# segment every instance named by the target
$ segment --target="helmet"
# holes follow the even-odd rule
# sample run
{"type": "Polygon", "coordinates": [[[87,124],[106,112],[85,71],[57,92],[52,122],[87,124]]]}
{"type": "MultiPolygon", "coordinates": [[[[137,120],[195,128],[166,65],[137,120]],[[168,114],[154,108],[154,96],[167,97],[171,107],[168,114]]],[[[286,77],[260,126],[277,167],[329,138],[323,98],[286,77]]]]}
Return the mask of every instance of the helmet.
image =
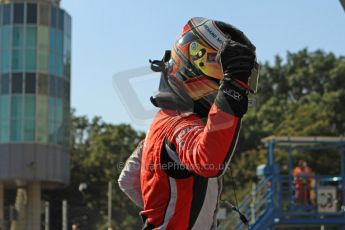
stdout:
{"type": "MultiPolygon", "coordinates": [[[[196,17],[189,20],[187,24],[185,25],[181,34],[175,42],[171,51],[171,57],[167,64],[166,80],[173,91],[182,98],[188,97],[194,102],[200,102],[203,106],[210,107],[213,102],[218,91],[220,81],[224,78],[221,66],[217,59],[217,53],[223,42],[228,38],[246,45],[255,50],[255,47],[241,31],[229,24],[200,17],[196,17]]],[[[257,72],[257,63],[251,73],[257,72]]],[[[257,82],[257,80],[250,77],[249,82],[253,81],[257,82]]]]}

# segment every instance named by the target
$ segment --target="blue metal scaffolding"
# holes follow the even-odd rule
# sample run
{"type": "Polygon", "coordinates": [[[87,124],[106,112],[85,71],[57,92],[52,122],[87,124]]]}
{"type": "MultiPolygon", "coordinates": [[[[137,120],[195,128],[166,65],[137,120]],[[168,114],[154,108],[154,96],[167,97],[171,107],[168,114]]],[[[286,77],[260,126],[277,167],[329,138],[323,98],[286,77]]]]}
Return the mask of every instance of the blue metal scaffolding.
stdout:
{"type": "Polygon", "coordinates": [[[221,222],[220,229],[278,229],[283,227],[296,228],[316,226],[331,226],[337,229],[345,229],[345,137],[275,137],[273,136],[262,139],[267,148],[267,163],[257,169],[262,179],[253,187],[252,192],[243,200],[239,208],[250,221],[250,227],[246,226],[241,223],[236,213],[231,213],[226,220],[221,222]],[[308,181],[313,181],[313,186],[308,188],[308,192],[314,196],[312,198],[308,198],[308,202],[303,204],[296,202],[296,188],[294,183],[292,154],[293,150],[300,150],[303,149],[324,149],[325,151],[331,149],[339,152],[339,159],[333,159],[340,164],[340,175],[319,175],[307,176],[308,181]],[[275,151],[279,148],[287,152],[288,166],[288,173],[284,173],[280,172],[280,166],[275,160],[275,151]]]}

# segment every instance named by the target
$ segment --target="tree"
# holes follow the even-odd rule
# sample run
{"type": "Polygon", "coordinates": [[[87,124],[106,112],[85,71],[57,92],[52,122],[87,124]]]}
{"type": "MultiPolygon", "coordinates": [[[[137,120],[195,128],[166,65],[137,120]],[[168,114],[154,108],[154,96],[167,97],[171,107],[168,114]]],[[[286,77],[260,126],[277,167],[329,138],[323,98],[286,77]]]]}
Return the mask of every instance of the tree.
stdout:
{"type": "MultiPolygon", "coordinates": [[[[93,229],[102,229],[106,221],[107,213],[107,194],[108,190],[107,186],[109,181],[113,181],[113,218],[115,229],[137,229],[141,224],[138,215],[139,211],[119,189],[116,182],[123,164],[140,140],[144,138],[144,134],[136,131],[126,124],[114,125],[103,122],[98,116],[91,120],[91,121],[85,117],[77,117],[73,115],[72,124],[71,169],[71,183],[67,188],[59,191],[46,192],[44,196],[46,200],[50,200],[54,207],[61,207],[61,199],[67,199],[69,204],[69,223],[80,223],[82,228],[93,229]],[[87,188],[82,194],[79,190],[80,183],[87,183],[87,188]]],[[[56,222],[52,224],[55,228],[60,225],[60,217],[56,222]]],[[[60,209],[55,210],[56,216],[60,216],[60,209]]]]}

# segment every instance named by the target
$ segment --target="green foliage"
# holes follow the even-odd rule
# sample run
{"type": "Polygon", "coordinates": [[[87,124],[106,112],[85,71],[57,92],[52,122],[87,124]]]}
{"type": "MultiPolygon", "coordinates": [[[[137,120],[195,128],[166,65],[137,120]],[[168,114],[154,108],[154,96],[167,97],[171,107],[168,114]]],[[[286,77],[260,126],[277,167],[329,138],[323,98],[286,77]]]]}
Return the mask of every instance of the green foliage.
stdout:
{"type": "MultiPolygon", "coordinates": [[[[44,195],[44,199],[49,200],[57,206],[61,206],[61,199],[67,199],[69,204],[69,223],[79,223],[82,229],[107,229],[108,185],[109,180],[113,182],[112,205],[113,226],[117,227],[113,229],[137,229],[141,224],[138,214],[139,210],[120,190],[117,184],[117,179],[121,171],[123,164],[134,149],[140,140],[144,139],[144,134],[136,131],[126,124],[114,125],[103,122],[99,117],[89,120],[85,117],[79,117],[73,116],[72,120],[73,132],[71,155],[71,184],[65,189],[61,191],[47,192],[44,195]],[[79,190],[80,183],[87,183],[87,188],[82,194],[79,190]]],[[[55,223],[53,227],[58,227],[60,223],[55,223]]],[[[61,210],[56,210],[57,216],[61,210]]]]}
{"type": "Polygon", "coordinates": [[[121,170],[121,167],[140,140],[144,138],[144,134],[136,132],[128,125],[123,124],[117,125],[107,124],[97,117],[90,122],[84,117],[76,117],[74,120],[76,135],[73,140],[78,140],[73,144],[72,155],[72,181],[80,182],[85,181],[90,187],[89,191],[85,191],[85,203],[89,209],[103,211],[98,214],[99,217],[95,224],[101,224],[105,221],[105,217],[107,213],[107,186],[109,181],[113,181],[113,205],[114,225],[122,229],[134,228],[140,224],[138,218],[133,219],[129,216],[138,216],[139,211],[124,195],[119,189],[116,182],[121,170]]]}

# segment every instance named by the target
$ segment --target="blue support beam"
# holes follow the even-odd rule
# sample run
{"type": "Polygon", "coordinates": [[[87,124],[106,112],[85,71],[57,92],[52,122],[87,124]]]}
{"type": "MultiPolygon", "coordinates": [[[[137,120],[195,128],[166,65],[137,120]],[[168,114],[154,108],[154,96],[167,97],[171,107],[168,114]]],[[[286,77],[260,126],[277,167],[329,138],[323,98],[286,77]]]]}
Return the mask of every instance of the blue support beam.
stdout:
{"type": "MultiPolygon", "coordinates": [[[[290,226],[295,228],[325,225],[326,226],[335,226],[345,230],[345,209],[339,210],[335,212],[326,212],[320,213],[317,202],[312,204],[296,206],[295,199],[292,195],[294,190],[293,185],[293,169],[292,150],[296,148],[300,150],[305,149],[336,149],[340,150],[340,159],[334,159],[341,164],[341,172],[338,176],[322,175],[315,176],[316,184],[314,191],[317,196],[318,192],[318,186],[320,181],[338,181],[342,188],[337,187],[338,195],[341,190],[343,196],[342,201],[343,209],[345,206],[345,137],[277,137],[274,136],[263,139],[267,148],[267,163],[265,167],[260,169],[260,176],[264,176],[262,183],[258,183],[255,191],[266,191],[265,195],[257,200],[260,205],[255,204],[256,209],[253,212],[258,214],[255,219],[255,223],[251,223],[250,230],[260,230],[273,229],[279,226],[290,226]],[[275,161],[275,148],[279,147],[286,148],[288,156],[288,175],[282,175],[279,171],[279,166],[275,161]],[[291,204],[287,201],[283,199],[290,199],[291,204]]],[[[246,210],[245,214],[249,217],[250,204],[247,199],[252,199],[249,193],[240,208],[246,210]]],[[[242,222],[234,228],[241,229],[244,227],[242,222]]]]}
{"type": "Polygon", "coordinates": [[[344,214],[344,219],[345,217],[345,147],[342,147],[341,150],[341,166],[342,182],[342,207],[344,214]]]}
{"type": "Polygon", "coordinates": [[[267,162],[270,167],[272,167],[274,163],[274,147],[275,143],[274,141],[270,141],[268,144],[268,157],[267,162]]]}
{"type": "MultiPolygon", "coordinates": [[[[293,174],[293,165],[292,154],[292,150],[291,146],[288,146],[288,161],[289,177],[289,195],[293,194],[293,189],[292,191],[293,186],[292,182],[294,181],[293,174]]],[[[290,197],[290,200],[289,204],[290,206],[295,204],[293,203],[295,203],[293,199],[291,199],[293,197],[290,197]]]]}
{"type": "MultiPolygon", "coordinates": [[[[289,194],[292,194],[293,170],[292,149],[295,148],[300,149],[307,148],[321,149],[336,148],[341,149],[341,157],[340,161],[341,165],[341,175],[342,191],[343,197],[342,201],[343,209],[345,205],[345,138],[341,137],[337,138],[338,137],[269,137],[264,140],[267,148],[267,162],[268,174],[265,176],[272,176],[271,194],[267,201],[267,209],[264,215],[258,219],[258,222],[253,225],[251,229],[260,229],[267,224],[271,222],[271,227],[281,225],[307,226],[316,225],[330,225],[345,226],[345,210],[338,212],[333,215],[323,216],[315,208],[311,210],[305,211],[302,210],[301,216],[296,213],[297,210],[290,210],[290,206],[287,210],[283,211],[283,204],[281,201],[283,198],[281,193],[283,188],[283,184],[279,180],[280,177],[278,167],[275,163],[275,147],[287,147],[288,159],[288,165],[289,175],[285,175],[289,178],[285,186],[289,186],[289,194]],[[290,215],[293,213],[298,215],[290,215]],[[290,218],[286,218],[286,216],[290,216],[290,218]],[[267,221],[268,217],[271,221],[267,221]],[[272,213],[269,216],[268,213],[272,213]]],[[[315,189],[315,194],[317,194],[317,185],[315,189]]]]}
{"type": "Polygon", "coordinates": [[[339,225],[345,225],[345,218],[337,217],[339,218],[332,217],[329,217],[325,218],[293,218],[289,219],[285,218],[280,218],[278,223],[277,221],[276,224],[283,225],[302,225],[306,226],[311,225],[324,225],[328,224],[339,225]]]}

